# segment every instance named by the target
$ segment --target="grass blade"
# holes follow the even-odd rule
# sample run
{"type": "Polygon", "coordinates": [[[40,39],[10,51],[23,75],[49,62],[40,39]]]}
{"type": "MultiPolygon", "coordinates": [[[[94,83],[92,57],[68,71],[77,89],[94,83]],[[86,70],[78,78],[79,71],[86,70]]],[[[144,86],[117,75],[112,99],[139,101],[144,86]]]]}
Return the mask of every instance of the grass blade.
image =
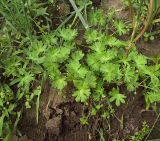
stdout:
{"type": "Polygon", "coordinates": [[[86,29],[90,28],[89,27],[87,23],[83,17],[80,11],[77,7],[74,1],[75,0],[69,0],[72,6],[76,12],[76,13],[81,21],[83,25],[85,28],[86,29]]]}

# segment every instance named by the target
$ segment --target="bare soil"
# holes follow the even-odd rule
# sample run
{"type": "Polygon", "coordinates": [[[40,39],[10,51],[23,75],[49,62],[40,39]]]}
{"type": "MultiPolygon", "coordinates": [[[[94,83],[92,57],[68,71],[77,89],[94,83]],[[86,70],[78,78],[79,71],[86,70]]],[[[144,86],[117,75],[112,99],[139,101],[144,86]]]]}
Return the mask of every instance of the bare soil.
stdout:
{"type": "MultiPolygon", "coordinates": [[[[151,110],[145,111],[145,103],[143,95],[139,89],[136,94],[129,93],[122,87],[123,92],[125,92],[128,97],[127,103],[121,107],[116,109],[115,114],[111,119],[110,123],[98,119],[98,115],[90,119],[90,126],[82,126],[79,120],[82,115],[87,109],[81,104],[75,102],[71,96],[72,88],[68,87],[63,94],[58,93],[57,91],[51,88],[46,88],[46,90],[41,96],[39,121],[37,125],[36,118],[36,114],[35,107],[26,111],[24,111],[23,118],[18,126],[20,130],[22,135],[21,137],[15,136],[13,141],[87,141],[91,140],[95,141],[99,141],[99,135],[97,131],[98,128],[102,128],[104,131],[104,136],[106,141],[112,141],[113,138],[118,139],[120,138],[129,141],[130,137],[140,130],[142,126],[143,121],[146,121],[149,126],[151,127],[155,121],[157,116],[155,112],[151,110]],[[111,129],[107,128],[109,123],[111,129]],[[63,96],[66,95],[66,98],[63,96]],[[121,120],[122,122],[118,121],[121,120]]],[[[155,138],[160,138],[159,131],[155,129],[151,136],[155,138]],[[155,135],[156,132],[156,137],[155,135]]]]}
{"type": "Polygon", "coordinates": [[[36,118],[36,113],[34,105],[33,108],[24,112],[23,117],[24,117],[21,121],[19,125],[20,130],[23,136],[18,139],[17,141],[75,141],[87,141],[88,139],[88,127],[82,126],[79,121],[79,120],[84,109],[83,105],[79,103],[76,103],[71,96],[70,91],[71,93],[71,88],[67,89],[65,95],[68,95],[65,99],[64,94],[60,94],[55,90],[51,88],[45,88],[48,90],[41,95],[40,110],[40,115],[38,124],[37,125],[36,118]]]}

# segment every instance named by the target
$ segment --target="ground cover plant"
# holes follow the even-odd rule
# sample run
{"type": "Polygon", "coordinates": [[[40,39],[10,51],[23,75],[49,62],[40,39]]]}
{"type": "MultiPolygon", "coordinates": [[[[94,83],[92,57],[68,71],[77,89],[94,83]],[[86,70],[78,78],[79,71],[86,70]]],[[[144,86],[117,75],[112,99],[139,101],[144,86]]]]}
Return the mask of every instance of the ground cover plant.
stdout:
{"type": "MultiPolygon", "coordinates": [[[[120,129],[123,129],[123,119],[117,118],[116,113],[117,109],[130,103],[128,99],[131,95],[136,96],[138,92],[143,96],[146,110],[154,109],[158,114],[157,122],[159,116],[157,105],[160,101],[160,56],[158,55],[151,57],[146,56],[138,52],[135,42],[142,36],[148,39],[159,38],[158,32],[153,31],[157,28],[160,5],[158,1],[145,1],[144,5],[139,1],[125,1],[126,7],[130,7],[132,11],[140,7],[139,13],[133,13],[133,21],[123,20],[116,15],[116,9],[108,9],[106,14],[102,9],[92,8],[92,3],[88,0],[83,1],[79,0],[75,1],[71,0],[65,4],[64,10],[69,5],[73,7],[73,13],[71,11],[62,18],[63,22],[62,21],[54,31],[52,17],[49,7],[55,7],[57,1],[49,1],[29,0],[25,1],[13,0],[1,0],[0,3],[0,37],[0,104],[0,135],[2,140],[11,140],[13,133],[21,136],[21,129],[17,127],[20,120],[23,118],[22,113],[27,109],[36,108],[36,122],[39,123],[40,102],[40,98],[43,93],[45,83],[49,80],[49,86],[63,93],[67,87],[71,86],[73,90],[71,94],[77,103],[80,103],[87,108],[87,112],[81,114],[80,123],[83,125],[92,126],[91,118],[98,115],[101,121],[104,121],[110,129],[109,121],[115,116],[120,124],[120,129]],[[141,17],[150,13],[150,9],[152,12],[152,18],[148,15],[148,23],[141,17]],[[151,22],[157,25],[150,25],[151,22]],[[142,26],[141,30],[137,28],[142,26]]],[[[136,132],[135,135],[130,135],[127,139],[123,138],[111,138],[111,140],[142,140],[151,133],[148,124],[143,122],[142,129],[136,132]]],[[[105,129],[97,129],[98,140],[107,140],[108,136],[104,134],[105,129]]]]}

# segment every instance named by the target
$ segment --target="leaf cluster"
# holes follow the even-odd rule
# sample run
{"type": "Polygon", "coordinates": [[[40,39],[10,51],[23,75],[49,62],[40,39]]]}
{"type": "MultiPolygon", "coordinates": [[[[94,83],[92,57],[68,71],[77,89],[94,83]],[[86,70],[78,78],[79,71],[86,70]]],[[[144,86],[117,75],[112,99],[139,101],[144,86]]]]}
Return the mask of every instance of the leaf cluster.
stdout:
{"type": "MultiPolygon", "coordinates": [[[[1,53],[0,68],[0,77],[5,78],[0,89],[0,112],[1,116],[0,121],[1,123],[0,130],[1,136],[6,136],[5,132],[2,132],[1,130],[5,128],[5,124],[11,123],[6,120],[13,115],[19,118],[18,113],[15,109],[18,107],[22,108],[21,102],[27,108],[31,108],[32,103],[36,98],[36,109],[38,114],[40,95],[42,87],[46,79],[49,80],[52,87],[62,91],[67,87],[68,83],[73,84],[74,90],[72,94],[76,101],[87,105],[90,101],[96,105],[92,110],[91,114],[94,115],[103,108],[103,102],[109,106],[113,104],[117,106],[126,103],[127,95],[121,90],[121,86],[125,87],[128,91],[135,92],[137,88],[142,87],[146,102],[149,107],[152,103],[160,102],[159,98],[160,88],[160,70],[159,59],[156,61],[141,54],[135,49],[137,48],[133,46],[128,55],[125,48],[129,45],[129,41],[120,40],[119,36],[127,34],[126,23],[120,20],[116,20],[112,26],[111,24],[113,21],[110,15],[104,15],[102,11],[99,10],[93,11],[89,14],[91,27],[85,31],[84,36],[85,44],[77,45],[75,41],[78,34],[78,30],[67,27],[62,28],[56,32],[45,33],[40,36],[36,36],[22,37],[21,34],[16,34],[15,40],[19,39],[20,43],[16,47],[14,42],[9,42],[11,36],[7,36],[8,32],[6,34],[1,40],[0,48],[3,48],[3,53],[1,53]],[[8,110],[4,116],[4,108],[8,110]],[[13,48],[6,48],[8,44],[13,48]],[[20,35],[20,38],[16,37],[20,35]]],[[[101,117],[110,117],[110,114],[114,112],[111,109],[112,112],[104,112],[101,117]]],[[[82,118],[81,121],[83,124],[87,124],[86,118],[82,118]]],[[[46,13],[42,9],[43,14],[46,13]]],[[[38,115],[37,113],[37,122],[38,120],[38,115]]]]}

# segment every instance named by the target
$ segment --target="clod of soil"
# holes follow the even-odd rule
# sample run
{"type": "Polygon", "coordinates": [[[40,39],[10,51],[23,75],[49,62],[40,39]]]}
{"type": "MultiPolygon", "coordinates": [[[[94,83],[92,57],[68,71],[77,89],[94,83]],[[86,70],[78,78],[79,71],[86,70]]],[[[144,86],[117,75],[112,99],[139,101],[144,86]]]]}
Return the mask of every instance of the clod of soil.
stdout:
{"type": "Polygon", "coordinates": [[[127,19],[131,17],[130,15],[130,11],[129,10],[125,10],[124,7],[124,5],[122,1],[120,0],[101,0],[101,6],[104,11],[106,11],[108,9],[112,8],[116,10],[117,12],[116,11],[117,17],[117,18],[122,19],[127,19]]]}
{"type": "Polygon", "coordinates": [[[152,57],[160,56],[160,40],[155,40],[152,42],[148,42],[140,41],[140,43],[138,43],[138,48],[141,53],[147,56],[152,57]]]}
{"type": "Polygon", "coordinates": [[[61,128],[60,130],[61,124],[62,123],[61,120],[62,119],[61,116],[57,116],[57,117],[50,119],[46,122],[45,126],[49,134],[53,134],[54,135],[59,136],[60,132],[61,128]]]}
{"type": "Polygon", "coordinates": [[[88,136],[88,131],[87,127],[82,127],[81,123],[80,125],[80,120],[81,114],[83,110],[83,105],[79,103],[74,102],[73,97],[72,99],[70,94],[71,90],[69,87],[69,91],[65,91],[67,96],[65,99],[63,94],[59,94],[56,90],[51,88],[47,88],[48,90],[41,95],[40,106],[39,124],[36,123],[36,116],[35,107],[26,111],[24,111],[24,117],[21,121],[19,125],[19,127],[21,130],[23,136],[19,138],[23,141],[22,139],[25,137],[25,141],[83,141],[81,140],[86,141],[89,139],[88,136]]]}

